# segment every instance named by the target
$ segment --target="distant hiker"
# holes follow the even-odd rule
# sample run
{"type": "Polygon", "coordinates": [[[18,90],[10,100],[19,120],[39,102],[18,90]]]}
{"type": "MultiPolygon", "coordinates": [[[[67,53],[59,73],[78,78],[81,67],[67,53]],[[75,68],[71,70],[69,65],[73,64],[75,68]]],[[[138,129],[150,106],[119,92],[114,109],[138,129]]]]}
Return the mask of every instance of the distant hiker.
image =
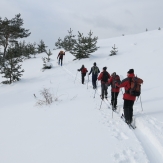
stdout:
{"type": "Polygon", "coordinates": [[[117,103],[117,99],[120,89],[120,88],[115,85],[117,83],[118,84],[122,83],[121,82],[120,78],[116,73],[115,71],[114,74],[113,72],[108,82],[108,85],[111,85],[111,101],[112,109],[115,110],[116,110],[117,103]]]}
{"type": "Polygon", "coordinates": [[[63,55],[65,55],[65,52],[64,51],[60,51],[57,57],[57,60],[59,57],[58,65],[59,63],[62,67],[63,55]]]}
{"type": "Polygon", "coordinates": [[[140,85],[141,84],[143,83],[143,80],[139,78],[135,77],[134,73],[134,69],[130,69],[127,73],[127,78],[124,79],[120,84],[116,84],[116,86],[123,87],[124,87],[125,91],[124,96],[123,94],[124,104],[123,103],[124,114],[125,120],[127,124],[131,124],[133,115],[133,108],[134,102],[136,98],[137,95],[140,95],[139,89],[139,91],[132,95],[132,89],[133,89],[132,87],[134,83],[133,84],[133,79],[135,79],[139,82],[135,88],[139,87],[140,90],[140,85]]]}
{"type": "Polygon", "coordinates": [[[98,77],[98,80],[101,80],[101,96],[100,94],[102,101],[104,98],[104,94],[106,99],[107,97],[107,93],[108,95],[107,91],[108,87],[108,79],[110,78],[110,74],[106,71],[107,67],[103,67],[103,73],[102,71],[98,77]]]}
{"type": "Polygon", "coordinates": [[[79,70],[78,68],[78,71],[81,71],[82,84],[84,84],[84,78],[86,75],[86,74],[88,71],[84,66],[83,64],[82,66],[79,70]]]}
{"type": "Polygon", "coordinates": [[[95,61],[92,68],[91,66],[91,69],[88,75],[90,75],[92,72],[92,81],[93,89],[96,89],[97,85],[96,86],[97,77],[100,72],[99,68],[96,66],[96,62],[95,61]]]}

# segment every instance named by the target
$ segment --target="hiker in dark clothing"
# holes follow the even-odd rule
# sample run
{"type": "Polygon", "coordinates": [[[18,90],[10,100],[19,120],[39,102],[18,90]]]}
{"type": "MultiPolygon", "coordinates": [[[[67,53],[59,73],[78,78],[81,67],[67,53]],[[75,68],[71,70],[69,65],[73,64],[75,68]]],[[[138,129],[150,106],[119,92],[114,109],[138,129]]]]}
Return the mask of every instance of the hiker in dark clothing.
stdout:
{"type": "Polygon", "coordinates": [[[63,55],[65,55],[65,52],[61,51],[60,51],[57,57],[57,60],[59,57],[59,60],[58,65],[59,63],[62,67],[63,55]]]}
{"type": "Polygon", "coordinates": [[[103,101],[104,97],[105,94],[105,98],[107,98],[107,93],[108,95],[107,91],[108,87],[108,79],[110,78],[110,74],[106,71],[107,67],[103,67],[103,72],[101,72],[98,78],[98,80],[101,80],[101,98],[103,101]]]}
{"type": "Polygon", "coordinates": [[[86,74],[88,71],[84,66],[83,64],[82,66],[79,70],[78,68],[78,71],[81,71],[82,84],[84,84],[84,79],[86,75],[86,74]]]}
{"type": "Polygon", "coordinates": [[[120,89],[120,88],[115,85],[117,83],[118,84],[122,83],[121,82],[120,78],[116,73],[115,71],[114,74],[113,72],[108,82],[108,86],[112,85],[111,86],[111,100],[112,110],[116,110],[117,103],[117,99],[120,89]]]}
{"type": "Polygon", "coordinates": [[[92,72],[92,81],[93,89],[96,89],[97,87],[96,83],[97,79],[97,77],[100,72],[99,68],[96,66],[96,62],[95,62],[93,67],[91,69],[88,75],[90,75],[92,72]]]}

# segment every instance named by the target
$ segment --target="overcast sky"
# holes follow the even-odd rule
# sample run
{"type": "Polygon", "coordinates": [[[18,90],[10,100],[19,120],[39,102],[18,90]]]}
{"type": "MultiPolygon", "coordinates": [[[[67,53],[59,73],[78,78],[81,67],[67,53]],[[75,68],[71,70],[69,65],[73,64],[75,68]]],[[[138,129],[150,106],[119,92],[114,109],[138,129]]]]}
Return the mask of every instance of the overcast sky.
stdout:
{"type": "Polygon", "coordinates": [[[69,33],[67,31],[71,28],[76,35],[79,30],[86,36],[90,30],[94,33],[94,36],[98,36],[100,39],[112,37],[122,36],[122,34],[131,34],[144,32],[146,28],[149,30],[153,30],[163,27],[163,0],[79,0],[15,0],[0,0],[0,16],[3,20],[6,16],[9,19],[13,18],[16,14],[20,13],[24,21],[24,28],[30,29],[31,35],[27,38],[27,42],[34,42],[38,43],[42,39],[49,48],[53,49],[56,41],[60,38],[65,38],[63,37],[69,33]]]}

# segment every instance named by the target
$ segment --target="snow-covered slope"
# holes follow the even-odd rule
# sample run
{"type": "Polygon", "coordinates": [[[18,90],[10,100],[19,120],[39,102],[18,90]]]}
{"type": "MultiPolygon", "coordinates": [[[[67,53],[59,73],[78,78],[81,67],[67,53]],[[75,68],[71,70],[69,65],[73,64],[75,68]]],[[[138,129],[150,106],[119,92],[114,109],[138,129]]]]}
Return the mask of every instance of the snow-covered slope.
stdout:
{"type": "MultiPolygon", "coordinates": [[[[163,78],[161,74],[163,67],[162,61],[163,45],[163,30],[154,31],[133,35],[102,40],[97,43],[101,48],[87,59],[73,61],[73,56],[67,52],[62,67],[57,65],[57,59],[58,51],[53,51],[52,62],[54,68],[41,72],[42,62],[41,58],[47,54],[37,55],[36,59],[27,60],[23,62],[23,67],[25,71],[21,81],[8,85],[0,85],[0,97],[1,101],[0,114],[0,162],[5,163],[55,163],[105,163],[112,162],[123,163],[121,162],[129,163],[140,162],[138,163],[155,162],[159,163],[163,162],[163,119],[162,103],[163,96],[161,91],[163,86],[161,82],[163,78]],[[107,65],[109,73],[116,71],[122,78],[126,77],[127,72],[130,68],[134,68],[136,75],[144,80],[141,97],[142,103],[142,107],[139,99],[135,102],[134,109],[135,122],[137,127],[135,130],[130,129],[122,120],[120,116],[123,111],[123,103],[121,91],[118,98],[118,113],[113,113],[113,117],[108,101],[103,102],[100,109],[101,101],[99,96],[100,92],[100,83],[98,83],[98,90],[96,94],[92,88],[90,75],[89,83],[87,78],[84,86],[80,81],[81,76],[77,70],[83,63],[89,71],[95,61],[100,69],[107,65]],[[50,106],[39,107],[35,105],[38,100],[42,98],[40,92],[44,88],[48,88],[57,100],[50,106]],[[114,43],[118,50],[117,56],[109,56],[111,50],[114,43]]],[[[108,90],[110,96],[110,86],[108,90]]]]}

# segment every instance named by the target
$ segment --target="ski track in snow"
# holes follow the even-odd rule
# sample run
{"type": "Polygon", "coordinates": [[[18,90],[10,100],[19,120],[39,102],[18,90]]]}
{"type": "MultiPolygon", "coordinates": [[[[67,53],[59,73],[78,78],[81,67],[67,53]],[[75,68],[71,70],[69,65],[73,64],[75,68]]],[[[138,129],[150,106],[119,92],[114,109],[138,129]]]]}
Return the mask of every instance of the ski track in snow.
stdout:
{"type": "MultiPolygon", "coordinates": [[[[159,122],[155,119],[148,116],[145,117],[142,113],[143,117],[139,117],[140,112],[139,114],[135,116],[135,124],[136,128],[135,130],[131,129],[135,135],[137,139],[141,144],[149,160],[152,162],[162,163],[163,161],[163,155],[162,157],[163,151],[163,130],[162,123],[159,122]],[[150,129],[148,126],[149,124],[151,128],[152,126],[152,131],[150,129]],[[154,130],[156,132],[152,132],[154,130]]],[[[122,125],[122,123],[128,127],[122,120],[120,116],[121,116],[123,108],[123,106],[117,108],[117,112],[118,116],[113,112],[112,111],[110,104],[110,100],[108,97],[108,100],[105,99],[99,104],[96,103],[96,107],[99,108],[104,119],[100,122],[103,124],[110,128],[111,128],[112,136],[116,138],[120,141],[121,140],[127,140],[128,136],[123,132],[119,130],[117,126],[122,125]],[[106,110],[106,108],[108,109],[112,112],[110,117],[108,114],[108,110],[106,110]],[[105,104],[105,109],[103,109],[103,104],[105,104]],[[101,109],[100,107],[101,104],[101,109]]],[[[134,152],[133,150],[128,148],[129,149],[114,154],[115,162],[120,163],[131,163],[137,162],[135,150],[134,152]],[[135,156],[135,158],[133,157],[131,156],[135,156]]],[[[70,75],[73,76],[75,81],[75,77],[78,82],[81,82],[81,79],[78,78],[70,71],[64,66],[61,67],[70,75]]],[[[100,96],[100,92],[102,91],[98,89],[99,85],[98,80],[97,82],[97,90],[92,93],[92,98],[96,98],[97,95],[100,96]]],[[[90,84],[88,80],[85,80],[86,86],[87,84],[87,89],[92,89],[92,85],[90,84]]]]}

